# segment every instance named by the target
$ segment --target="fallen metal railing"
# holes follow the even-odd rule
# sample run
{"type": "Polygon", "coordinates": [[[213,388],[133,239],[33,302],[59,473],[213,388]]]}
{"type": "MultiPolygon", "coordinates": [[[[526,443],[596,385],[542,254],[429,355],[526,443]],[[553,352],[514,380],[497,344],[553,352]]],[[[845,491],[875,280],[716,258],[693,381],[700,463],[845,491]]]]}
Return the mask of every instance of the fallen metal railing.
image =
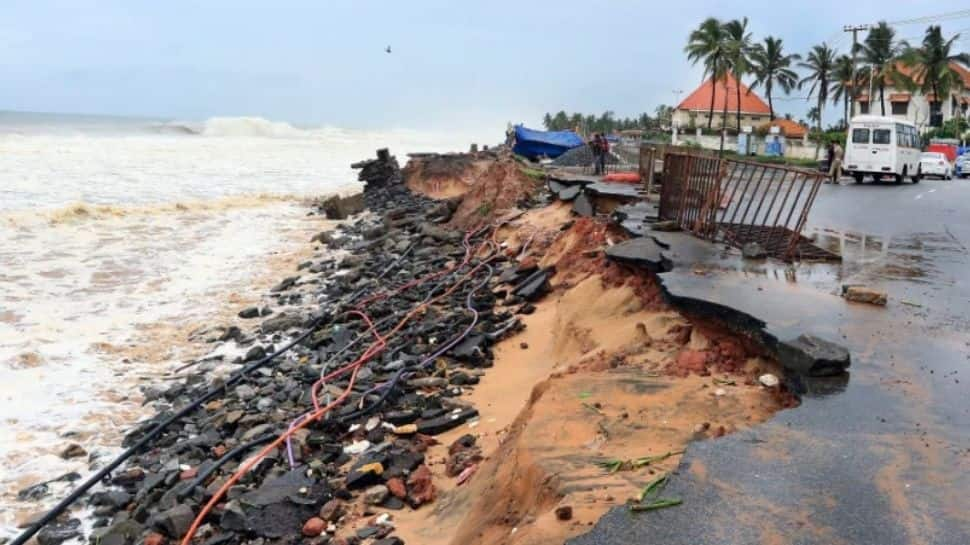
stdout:
{"type": "Polygon", "coordinates": [[[822,260],[839,259],[838,255],[816,246],[801,234],[816,196],[824,179],[824,174],[788,166],[741,160],[720,158],[713,154],[695,150],[671,148],[664,154],[664,166],[659,215],[662,220],[674,220],[684,230],[704,239],[725,242],[738,248],[749,242],[757,242],[772,256],[783,260],[804,259],[822,260]]]}

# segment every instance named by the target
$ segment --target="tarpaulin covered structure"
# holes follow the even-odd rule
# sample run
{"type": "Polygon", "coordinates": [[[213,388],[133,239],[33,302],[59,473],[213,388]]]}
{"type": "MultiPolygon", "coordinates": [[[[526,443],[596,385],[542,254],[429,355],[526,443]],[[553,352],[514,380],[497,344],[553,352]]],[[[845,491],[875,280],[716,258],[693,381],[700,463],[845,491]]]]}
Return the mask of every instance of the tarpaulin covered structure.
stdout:
{"type": "Polygon", "coordinates": [[[570,149],[586,144],[579,135],[572,131],[539,131],[530,129],[518,124],[515,128],[515,143],[513,147],[513,152],[533,160],[541,156],[555,158],[570,149]]]}

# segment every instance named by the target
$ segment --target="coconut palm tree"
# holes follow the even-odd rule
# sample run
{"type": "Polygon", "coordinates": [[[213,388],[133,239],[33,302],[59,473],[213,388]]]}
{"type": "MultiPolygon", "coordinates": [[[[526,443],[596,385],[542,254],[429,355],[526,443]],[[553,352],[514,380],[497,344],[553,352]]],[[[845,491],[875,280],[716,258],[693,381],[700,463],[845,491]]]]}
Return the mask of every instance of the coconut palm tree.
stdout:
{"type": "Polygon", "coordinates": [[[843,125],[848,128],[848,122],[850,101],[853,96],[853,89],[858,89],[861,79],[856,71],[854,74],[854,66],[851,57],[847,55],[841,55],[835,59],[831,75],[832,83],[832,100],[833,104],[843,103],[843,125]]]}
{"type": "Polygon", "coordinates": [[[951,65],[955,62],[970,64],[970,55],[963,53],[953,53],[952,46],[960,38],[958,33],[948,40],[944,39],[940,26],[929,26],[920,46],[914,47],[904,41],[901,45],[903,52],[900,56],[901,63],[912,71],[910,76],[898,76],[912,88],[917,88],[925,95],[933,95],[936,99],[936,104],[941,105],[944,97],[948,97],[952,91],[962,90],[964,86],[962,77],[951,65]]]}
{"type": "Polygon", "coordinates": [[[760,85],[764,90],[768,101],[771,121],[775,119],[773,107],[772,92],[776,85],[787,94],[798,84],[798,76],[791,68],[792,64],[801,59],[798,54],[784,55],[782,39],[767,36],[762,44],[756,44],[753,48],[751,54],[751,65],[755,79],[752,83],[749,92],[760,85]]]}
{"type": "MultiPolygon", "coordinates": [[[[824,42],[821,44],[814,46],[803,61],[799,63],[800,67],[808,71],[808,75],[798,82],[799,90],[809,84],[808,99],[815,95],[817,102],[818,114],[816,124],[818,133],[821,134],[821,121],[824,104],[828,99],[832,74],[835,62],[836,52],[824,42]]],[[[816,144],[816,157],[818,156],[820,141],[819,137],[816,144]]]]}
{"type": "Polygon", "coordinates": [[[736,113],[737,125],[739,132],[741,127],[741,79],[751,71],[751,55],[753,47],[751,33],[747,31],[748,18],[744,16],[741,20],[735,19],[724,24],[724,31],[726,38],[725,45],[729,66],[736,80],[736,89],[737,109],[736,113]]]}
{"type": "Polygon", "coordinates": [[[895,42],[895,30],[883,21],[870,29],[863,43],[857,45],[857,52],[861,53],[863,63],[869,67],[870,74],[879,91],[881,115],[886,116],[884,94],[886,81],[898,79],[898,73],[896,69],[896,62],[901,51],[900,45],[895,42]]]}
{"type": "Polygon", "coordinates": [[[702,22],[699,27],[690,33],[685,50],[688,59],[694,64],[702,61],[704,68],[702,84],[709,76],[712,80],[712,90],[708,121],[708,130],[712,125],[714,102],[714,95],[713,88],[717,81],[724,79],[727,73],[728,65],[726,41],[727,42],[724,26],[717,18],[710,17],[702,22]]]}

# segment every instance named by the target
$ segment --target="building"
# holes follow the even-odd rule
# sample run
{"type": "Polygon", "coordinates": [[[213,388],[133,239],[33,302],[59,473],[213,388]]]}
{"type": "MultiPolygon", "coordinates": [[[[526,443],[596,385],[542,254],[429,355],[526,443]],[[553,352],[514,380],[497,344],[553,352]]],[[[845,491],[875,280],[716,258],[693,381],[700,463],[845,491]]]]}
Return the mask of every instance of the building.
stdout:
{"type": "Polygon", "coordinates": [[[707,128],[712,95],[714,99],[714,110],[711,128],[720,128],[726,101],[728,114],[726,120],[726,127],[737,129],[737,105],[738,101],[737,90],[740,85],[741,97],[741,126],[759,127],[770,120],[770,110],[768,104],[732,75],[728,74],[724,79],[714,82],[713,78],[706,81],[683,100],[675,109],[672,116],[672,124],[681,129],[707,128]]]}
{"type": "MultiPolygon", "coordinates": [[[[962,76],[964,90],[952,90],[941,102],[933,96],[898,88],[887,80],[883,95],[885,115],[914,123],[920,131],[940,126],[945,122],[956,117],[968,118],[968,106],[970,106],[970,70],[957,63],[950,64],[962,76]]],[[[880,94],[878,88],[874,86],[870,89],[862,89],[856,101],[855,114],[863,114],[882,115],[883,109],[880,103],[880,94]]],[[[897,63],[897,70],[911,78],[913,70],[897,63]]]]}
{"type": "Polygon", "coordinates": [[[774,132],[770,129],[777,127],[777,133],[789,139],[804,139],[809,132],[809,128],[791,119],[778,118],[760,126],[759,130],[767,134],[774,132]]]}

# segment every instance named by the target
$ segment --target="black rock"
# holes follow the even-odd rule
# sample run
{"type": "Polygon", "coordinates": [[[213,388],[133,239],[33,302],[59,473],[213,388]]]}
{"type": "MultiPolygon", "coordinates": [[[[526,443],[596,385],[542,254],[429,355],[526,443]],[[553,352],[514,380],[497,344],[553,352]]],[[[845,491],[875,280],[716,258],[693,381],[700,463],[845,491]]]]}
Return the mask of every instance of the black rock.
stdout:
{"type": "Polygon", "coordinates": [[[294,276],[286,278],[269,290],[273,293],[277,293],[285,291],[296,285],[297,281],[299,280],[300,276],[294,276]]]}
{"type": "Polygon", "coordinates": [[[303,319],[298,315],[290,313],[280,313],[264,321],[261,325],[261,332],[265,334],[269,334],[297,327],[303,324],[303,319]]]}
{"type": "Polygon", "coordinates": [[[265,350],[263,346],[259,345],[255,345],[249,349],[243,358],[243,362],[248,362],[255,361],[263,359],[267,355],[265,350]]]}
{"type": "Polygon", "coordinates": [[[528,301],[533,301],[539,299],[549,291],[550,287],[549,280],[553,273],[553,268],[548,268],[535,271],[514,288],[513,293],[517,296],[528,301]]]}
{"type": "Polygon", "coordinates": [[[429,420],[423,420],[418,423],[418,433],[426,435],[435,435],[446,432],[459,426],[469,420],[478,416],[478,411],[473,408],[466,408],[464,409],[458,409],[457,412],[453,411],[437,418],[429,420]]]}
{"type": "Polygon", "coordinates": [[[408,424],[417,420],[420,415],[419,411],[411,409],[409,410],[400,410],[384,413],[383,420],[397,426],[408,424]]]}
{"type": "Polygon", "coordinates": [[[49,487],[47,482],[41,482],[43,483],[34,484],[17,492],[17,499],[21,501],[37,500],[46,496],[49,494],[49,487]]]}
{"type": "Polygon", "coordinates": [[[195,514],[190,506],[185,504],[179,504],[166,511],[158,513],[152,517],[150,525],[172,538],[178,538],[184,535],[187,531],[195,518],[195,514]]]}
{"type": "Polygon", "coordinates": [[[464,360],[475,360],[481,357],[482,353],[481,347],[485,340],[484,335],[474,334],[470,334],[458,344],[449,351],[453,357],[464,360]]]}
{"type": "Polygon", "coordinates": [[[133,497],[132,495],[126,492],[118,490],[111,490],[93,493],[91,497],[91,504],[98,506],[109,506],[117,509],[121,509],[130,503],[133,497]]]}
{"type": "Polygon", "coordinates": [[[844,372],[851,365],[851,355],[845,347],[818,337],[809,335],[802,335],[794,339],[780,342],[777,347],[779,362],[786,368],[808,376],[828,376],[837,375],[844,372]]]}
{"type": "Polygon", "coordinates": [[[43,528],[36,534],[39,545],[58,545],[64,541],[83,536],[80,530],[81,520],[72,518],[65,522],[56,522],[48,525],[43,528]]]}
{"type": "Polygon", "coordinates": [[[92,534],[92,542],[102,545],[134,545],[141,536],[144,530],[141,525],[132,520],[122,520],[110,526],[99,529],[92,534]]]}
{"type": "Polygon", "coordinates": [[[238,313],[238,317],[245,319],[255,318],[260,316],[260,311],[258,307],[249,307],[244,309],[238,313]]]}
{"type": "Polygon", "coordinates": [[[400,538],[396,536],[390,536],[373,542],[372,545],[405,545],[405,542],[400,538]]]}

